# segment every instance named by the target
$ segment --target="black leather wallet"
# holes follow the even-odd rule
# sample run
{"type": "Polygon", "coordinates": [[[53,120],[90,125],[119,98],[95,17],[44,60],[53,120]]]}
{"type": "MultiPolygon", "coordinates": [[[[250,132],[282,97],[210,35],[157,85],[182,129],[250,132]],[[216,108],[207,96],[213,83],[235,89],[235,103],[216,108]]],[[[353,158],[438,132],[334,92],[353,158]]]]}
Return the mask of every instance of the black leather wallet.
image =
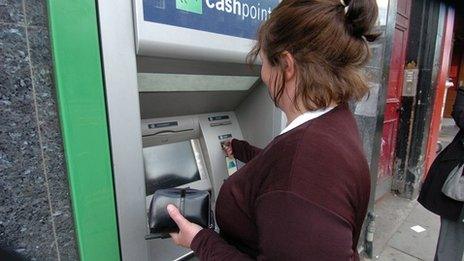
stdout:
{"type": "Polygon", "coordinates": [[[205,228],[214,228],[214,224],[210,200],[210,192],[187,188],[182,189],[178,188],[171,188],[169,189],[158,189],[153,195],[150,206],[148,215],[150,231],[152,235],[147,238],[159,238],[168,237],[168,233],[174,232],[178,232],[179,230],[176,224],[169,215],[167,209],[167,204],[172,204],[177,207],[182,215],[188,220],[205,228]]]}

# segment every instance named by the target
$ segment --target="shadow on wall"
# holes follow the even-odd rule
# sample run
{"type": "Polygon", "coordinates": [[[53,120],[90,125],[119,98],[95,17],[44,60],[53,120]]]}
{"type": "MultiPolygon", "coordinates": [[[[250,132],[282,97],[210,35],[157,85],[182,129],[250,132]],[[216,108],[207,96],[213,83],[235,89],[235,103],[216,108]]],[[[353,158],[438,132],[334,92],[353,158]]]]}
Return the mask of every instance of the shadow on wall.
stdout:
{"type": "Polygon", "coordinates": [[[0,260],[17,261],[26,261],[26,259],[21,256],[17,253],[12,250],[11,250],[0,248],[0,260]]]}

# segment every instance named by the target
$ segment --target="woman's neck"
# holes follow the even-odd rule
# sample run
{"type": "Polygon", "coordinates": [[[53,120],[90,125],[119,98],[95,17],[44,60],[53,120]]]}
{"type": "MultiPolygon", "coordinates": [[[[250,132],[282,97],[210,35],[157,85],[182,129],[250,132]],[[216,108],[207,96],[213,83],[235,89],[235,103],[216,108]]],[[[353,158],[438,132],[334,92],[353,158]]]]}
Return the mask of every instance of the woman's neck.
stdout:
{"type": "MultiPolygon", "coordinates": [[[[297,118],[299,116],[308,111],[306,110],[300,110],[302,111],[297,110],[294,106],[289,107],[291,108],[282,108],[282,109],[286,116],[287,120],[287,125],[297,118]]],[[[332,107],[332,108],[337,106],[339,105],[335,102],[331,102],[328,107],[332,107]]],[[[299,106],[302,108],[304,108],[304,106],[299,106]]]]}
{"type": "Polygon", "coordinates": [[[297,118],[299,116],[305,112],[286,112],[284,111],[285,114],[287,119],[287,125],[297,118]]]}

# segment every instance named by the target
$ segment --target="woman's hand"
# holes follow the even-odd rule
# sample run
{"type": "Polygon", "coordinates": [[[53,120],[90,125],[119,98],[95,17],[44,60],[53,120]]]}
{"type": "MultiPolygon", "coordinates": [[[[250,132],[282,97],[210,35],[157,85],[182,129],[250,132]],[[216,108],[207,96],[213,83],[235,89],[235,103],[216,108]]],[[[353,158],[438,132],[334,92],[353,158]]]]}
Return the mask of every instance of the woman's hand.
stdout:
{"type": "Polygon", "coordinates": [[[170,216],[175,222],[179,228],[179,233],[170,233],[171,237],[175,244],[188,248],[190,248],[191,243],[193,239],[199,231],[203,229],[202,227],[189,221],[183,217],[179,210],[175,206],[170,204],[166,207],[170,216]]]}
{"type": "Polygon", "coordinates": [[[226,156],[231,157],[233,157],[233,151],[231,143],[231,141],[229,141],[225,143],[223,147],[224,153],[225,151],[226,156]]]}

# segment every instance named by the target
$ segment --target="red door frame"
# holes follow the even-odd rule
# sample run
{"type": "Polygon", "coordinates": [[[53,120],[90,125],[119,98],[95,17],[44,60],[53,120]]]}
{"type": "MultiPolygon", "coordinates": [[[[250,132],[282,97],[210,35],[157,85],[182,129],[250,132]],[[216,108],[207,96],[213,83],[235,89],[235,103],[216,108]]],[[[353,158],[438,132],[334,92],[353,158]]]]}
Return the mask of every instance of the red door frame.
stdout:
{"type": "Polygon", "coordinates": [[[399,121],[402,95],[404,71],[406,60],[406,54],[409,32],[410,17],[412,2],[411,0],[400,0],[397,4],[397,12],[395,24],[395,32],[393,38],[393,51],[391,59],[387,95],[384,116],[383,130],[381,143],[380,158],[377,183],[380,184],[390,179],[393,175],[399,121]]]}
{"type": "Polygon", "coordinates": [[[449,72],[453,41],[453,35],[455,16],[455,11],[453,7],[448,7],[445,23],[445,31],[442,44],[442,56],[439,73],[437,81],[437,85],[432,114],[428,138],[428,142],[426,151],[425,168],[425,174],[421,177],[424,179],[432,163],[436,156],[436,151],[442,116],[444,101],[444,96],[446,88],[445,85],[449,72]]]}

